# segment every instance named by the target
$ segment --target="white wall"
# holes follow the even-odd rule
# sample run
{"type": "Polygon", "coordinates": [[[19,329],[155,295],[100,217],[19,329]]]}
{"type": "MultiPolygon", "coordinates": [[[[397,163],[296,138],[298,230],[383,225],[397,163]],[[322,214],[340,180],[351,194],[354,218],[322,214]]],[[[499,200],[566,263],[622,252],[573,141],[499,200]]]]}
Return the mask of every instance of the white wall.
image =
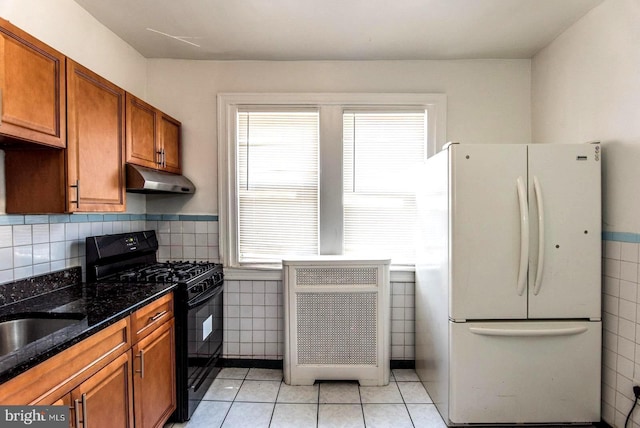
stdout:
{"type": "Polygon", "coordinates": [[[640,2],[636,0],[607,0],[592,11],[532,59],[532,109],[533,141],[544,143],[580,143],[588,141],[603,141],[603,227],[605,231],[640,233],[640,199],[637,194],[640,181],[640,36],[640,2]]]}
{"type": "MultiPolygon", "coordinates": [[[[603,141],[603,230],[606,230],[603,255],[603,354],[602,419],[614,427],[622,427],[634,401],[632,387],[640,377],[640,251],[640,199],[637,194],[640,181],[640,27],[640,0],[605,0],[532,59],[532,117],[533,141],[544,143],[579,143],[596,140],[603,141]]],[[[640,428],[640,412],[636,409],[633,419],[633,428],[640,428]]]]}
{"type": "Polygon", "coordinates": [[[187,213],[218,213],[217,198],[217,148],[216,95],[223,92],[408,92],[445,93],[447,97],[447,140],[469,143],[527,143],[531,142],[530,109],[530,60],[406,61],[346,61],[292,62],[148,60],[148,98],[151,103],[183,121],[183,172],[196,184],[197,192],[187,200],[184,196],[148,196],[146,210],[150,213],[180,212],[187,213]]]}
{"type": "MultiPolygon", "coordinates": [[[[147,74],[147,60],[129,45],[97,21],[87,12],[72,0],[0,0],[0,16],[57,50],[92,70],[126,90],[142,98],[146,98],[147,74]]],[[[127,194],[127,212],[145,212],[145,198],[139,195],[127,194]]],[[[4,152],[0,157],[0,212],[5,212],[4,152]]]]}

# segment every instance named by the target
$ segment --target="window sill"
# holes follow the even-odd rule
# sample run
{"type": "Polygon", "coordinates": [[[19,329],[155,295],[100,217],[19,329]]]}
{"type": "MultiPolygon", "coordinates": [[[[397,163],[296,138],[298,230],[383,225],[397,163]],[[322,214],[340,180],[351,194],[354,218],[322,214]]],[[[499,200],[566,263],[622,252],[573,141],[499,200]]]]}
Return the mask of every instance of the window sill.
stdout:
{"type": "MultiPolygon", "coordinates": [[[[250,266],[236,267],[224,267],[224,276],[225,280],[253,281],[283,281],[282,268],[279,266],[255,265],[250,266]]],[[[415,282],[415,270],[414,266],[392,266],[390,272],[390,282],[415,282]]]]}

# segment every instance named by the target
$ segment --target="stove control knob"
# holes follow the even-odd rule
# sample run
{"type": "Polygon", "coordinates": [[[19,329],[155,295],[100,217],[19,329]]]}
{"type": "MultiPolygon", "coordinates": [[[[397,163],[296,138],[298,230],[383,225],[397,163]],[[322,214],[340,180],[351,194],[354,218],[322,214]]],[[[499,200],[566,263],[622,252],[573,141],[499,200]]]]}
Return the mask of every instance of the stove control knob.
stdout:
{"type": "Polygon", "coordinates": [[[192,292],[196,292],[200,293],[204,291],[204,286],[199,284],[200,285],[197,285],[193,286],[191,290],[192,292]]]}

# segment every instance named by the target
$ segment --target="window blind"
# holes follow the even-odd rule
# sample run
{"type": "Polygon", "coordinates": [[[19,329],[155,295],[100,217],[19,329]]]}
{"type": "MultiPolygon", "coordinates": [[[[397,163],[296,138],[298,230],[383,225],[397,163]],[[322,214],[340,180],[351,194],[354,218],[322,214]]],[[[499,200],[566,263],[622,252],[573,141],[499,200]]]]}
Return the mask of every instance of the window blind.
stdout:
{"type": "Polygon", "coordinates": [[[241,262],[263,262],[278,261],[288,255],[318,255],[319,171],[319,116],[317,111],[241,111],[237,117],[238,165],[238,213],[239,256],[241,262]]]}
{"type": "Polygon", "coordinates": [[[416,203],[414,194],[415,174],[419,165],[423,164],[427,156],[427,145],[426,136],[427,116],[426,111],[408,112],[347,112],[343,114],[343,180],[344,221],[343,225],[344,255],[363,255],[372,254],[390,256],[395,264],[412,264],[415,260],[416,203]]]}

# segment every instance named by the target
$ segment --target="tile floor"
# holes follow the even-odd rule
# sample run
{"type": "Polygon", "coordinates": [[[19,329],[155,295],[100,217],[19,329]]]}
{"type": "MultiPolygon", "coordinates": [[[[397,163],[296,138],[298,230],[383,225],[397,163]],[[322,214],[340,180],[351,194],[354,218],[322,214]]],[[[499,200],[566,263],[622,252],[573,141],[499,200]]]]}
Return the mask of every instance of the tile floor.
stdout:
{"type": "Polygon", "coordinates": [[[221,371],[189,422],[182,424],[167,424],[164,428],[214,428],[219,427],[228,428],[293,427],[297,428],[316,427],[335,427],[398,428],[408,427],[435,428],[446,427],[427,393],[413,370],[397,369],[392,371],[390,385],[382,387],[365,387],[349,382],[324,382],[309,386],[288,386],[282,380],[282,370],[247,368],[226,368],[221,371]]]}

